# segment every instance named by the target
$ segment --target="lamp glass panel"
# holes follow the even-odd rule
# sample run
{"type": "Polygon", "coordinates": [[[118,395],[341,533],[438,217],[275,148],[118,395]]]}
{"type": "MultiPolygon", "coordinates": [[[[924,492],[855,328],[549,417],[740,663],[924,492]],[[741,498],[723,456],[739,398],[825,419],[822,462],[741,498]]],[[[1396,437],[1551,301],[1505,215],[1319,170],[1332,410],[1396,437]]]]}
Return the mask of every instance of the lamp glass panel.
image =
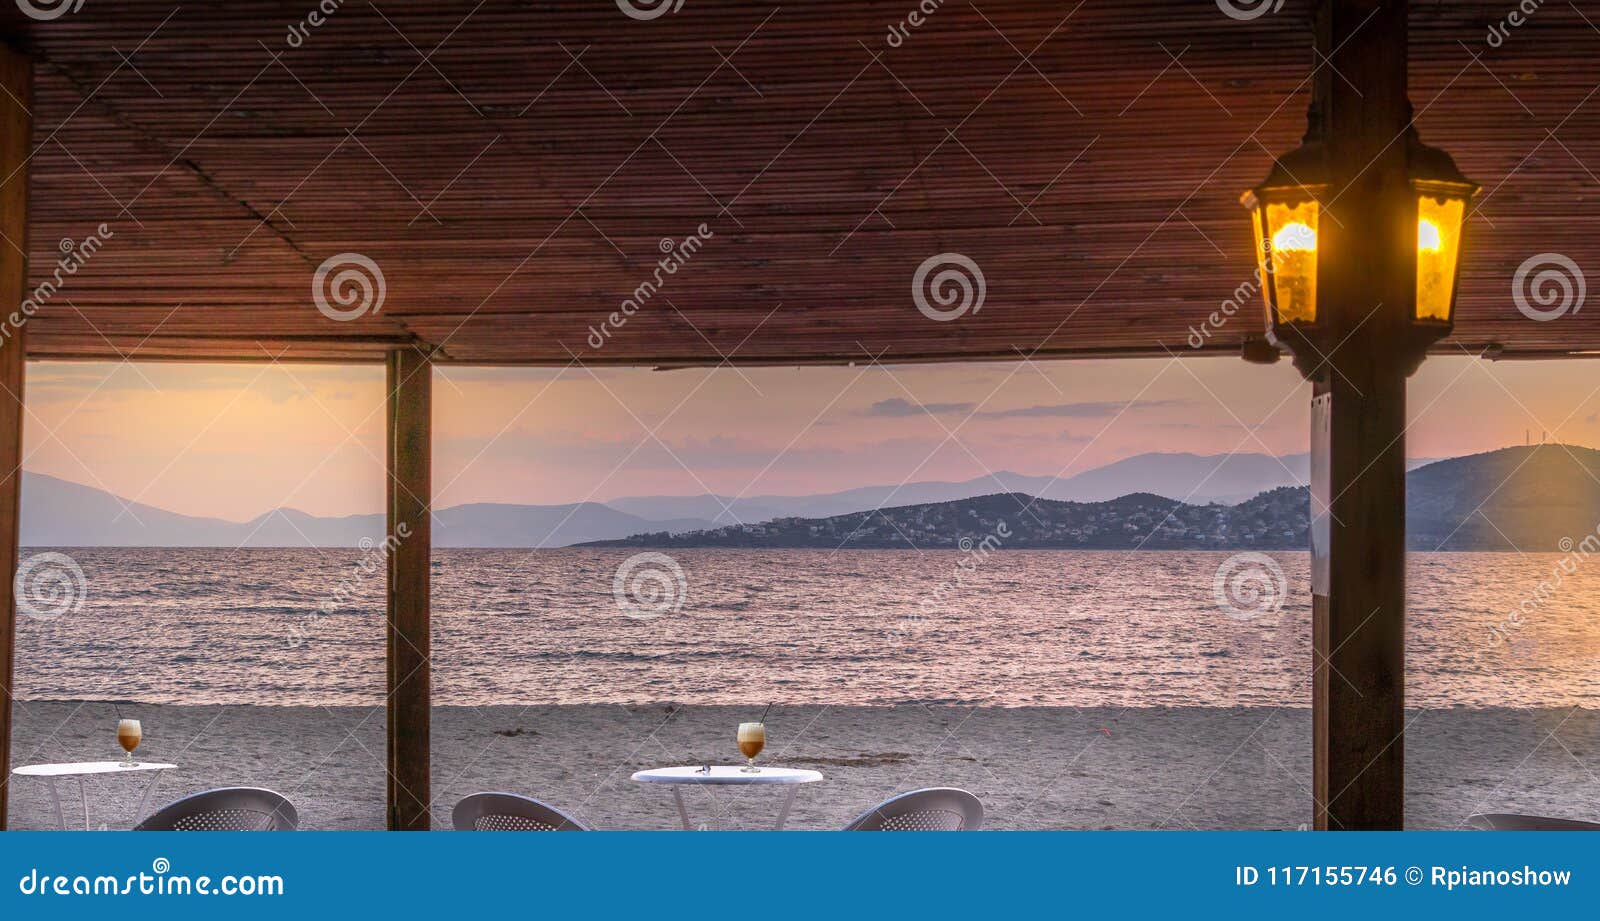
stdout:
{"type": "Polygon", "coordinates": [[[1276,293],[1276,305],[1279,323],[1301,322],[1312,323],[1316,322],[1317,238],[1318,204],[1314,199],[1292,203],[1270,202],[1266,205],[1266,219],[1270,237],[1270,256],[1266,268],[1276,293]]]}
{"type": "Polygon", "coordinates": [[[1465,203],[1463,199],[1420,195],[1419,200],[1416,312],[1416,319],[1449,323],[1459,254],[1465,203]]]}
{"type": "Polygon", "coordinates": [[[1250,209],[1257,257],[1261,290],[1269,315],[1272,309],[1271,277],[1269,273],[1270,242],[1263,228],[1263,207],[1254,207],[1250,209]]]}

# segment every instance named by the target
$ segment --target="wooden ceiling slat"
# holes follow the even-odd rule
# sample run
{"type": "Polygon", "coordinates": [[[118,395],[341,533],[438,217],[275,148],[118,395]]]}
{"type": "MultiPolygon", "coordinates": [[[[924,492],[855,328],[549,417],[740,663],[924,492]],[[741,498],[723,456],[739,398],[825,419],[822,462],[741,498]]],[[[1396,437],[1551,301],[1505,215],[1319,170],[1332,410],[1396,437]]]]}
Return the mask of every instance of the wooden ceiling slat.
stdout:
{"type": "MultiPolygon", "coordinates": [[[[1245,23],[1191,0],[1090,0],[1079,8],[1036,0],[944,5],[895,49],[883,39],[913,6],[905,0],[817,0],[801,5],[699,0],[653,22],[631,21],[613,4],[532,4],[510,0],[345,4],[295,49],[284,38],[310,4],[268,0],[174,8],[168,0],[120,0],[40,23],[0,5],[0,27],[37,58],[31,242],[33,284],[49,279],[64,240],[81,241],[104,223],[115,233],[31,322],[29,348],[36,357],[368,361],[399,342],[435,344],[444,362],[670,364],[859,362],[868,352],[899,360],[1187,353],[1189,335],[1251,275],[1249,232],[1236,199],[1302,131],[1310,60],[1306,0],[1245,23]],[[939,324],[915,310],[910,278],[925,258],[958,251],[983,267],[988,295],[982,311],[939,324]],[[383,308],[346,323],[327,319],[312,302],[312,275],[326,258],[356,251],[380,265],[388,289],[383,308]],[[682,240],[704,222],[716,235],[599,351],[585,340],[653,272],[661,239],[682,240]]],[[[1472,226],[1456,336],[1443,350],[1499,345],[1515,355],[1600,348],[1600,312],[1588,309],[1542,324],[1521,316],[1511,297],[1511,277],[1528,257],[1556,251],[1589,268],[1600,266],[1595,224],[1600,167],[1600,101],[1592,101],[1600,34],[1570,5],[1546,5],[1498,49],[1483,40],[1508,7],[1497,0],[1413,4],[1412,91],[1422,132],[1486,187],[1472,226]]],[[[1210,337],[1205,351],[1232,354],[1261,324],[1254,302],[1210,337]]]]}

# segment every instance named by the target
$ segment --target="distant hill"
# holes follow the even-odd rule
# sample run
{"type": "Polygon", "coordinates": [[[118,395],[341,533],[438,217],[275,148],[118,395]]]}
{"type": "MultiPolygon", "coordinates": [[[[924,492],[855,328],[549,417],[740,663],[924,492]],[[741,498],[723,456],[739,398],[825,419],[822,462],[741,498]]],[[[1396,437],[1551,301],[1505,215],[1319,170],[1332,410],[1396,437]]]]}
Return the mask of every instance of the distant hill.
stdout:
{"type": "Polygon", "coordinates": [[[234,546],[226,540],[240,525],[218,519],[187,516],[140,503],[130,503],[102,490],[39,473],[24,471],[21,492],[21,544],[29,546],[234,546]]]}
{"type": "MultiPolygon", "coordinates": [[[[1309,454],[1275,456],[1263,453],[1237,453],[1229,455],[1154,452],[1141,454],[1059,479],[1004,471],[964,481],[921,481],[898,485],[877,485],[817,495],[761,495],[739,498],[723,495],[625,497],[607,501],[611,507],[647,518],[700,518],[718,525],[749,524],[787,517],[823,518],[876,509],[931,504],[1009,492],[1063,501],[1098,502],[1142,491],[1196,504],[1237,503],[1275,487],[1304,485],[1309,482],[1309,454]]],[[[1425,458],[1407,462],[1414,468],[1433,461],[1425,458]]]]}
{"type": "Polygon", "coordinates": [[[1440,461],[1412,472],[1408,477],[1408,539],[1412,548],[1430,550],[1519,550],[1523,552],[1558,552],[1564,537],[1576,544],[1600,527],[1600,451],[1576,446],[1550,444],[1516,447],[1440,461]]]}
{"type": "Polygon", "coordinates": [[[964,481],[924,481],[863,487],[833,493],[810,495],[762,495],[738,498],[712,495],[626,497],[607,501],[611,507],[647,518],[704,518],[718,525],[759,522],[786,517],[824,518],[879,508],[930,504],[1008,492],[1066,501],[1101,501],[1137,492],[1149,492],[1198,504],[1239,502],[1270,488],[1308,483],[1308,454],[1277,456],[1261,453],[1206,455],[1187,453],[1145,453],[1065,477],[1033,476],[1004,471],[964,481]]]}
{"type": "MultiPolygon", "coordinates": [[[[671,534],[649,533],[595,544],[600,546],[890,548],[952,548],[992,535],[1003,521],[1011,536],[998,542],[1004,549],[1053,548],[1116,549],[1302,549],[1308,546],[1309,493],[1305,487],[1277,487],[1235,505],[1185,503],[1142,491],[1099,502],[1060,501],[1009,493],[811,519],[792,517],[761,523],[671,534]]],[[[1600,527],[1600,452],[1580,447],[1549,445],[1513,448],[1430,463],[1407,474],[1408,544],[1414,550],[1559,551],[1563,537],[1576,543],[1600,527]]]]}
{"type": "Polygon", "coordinates": [[[1236,505],[1193,505],[1147,493],[1132,494],[1101,502],[1085,503],[1050,500],[1012,493],[857,513],[821,519],[784,518],[764,523],[677,534],[655,533],[596,543],[591,546],[803,548],[836,549],[969,549],[981,543],[996,549],[1224,549],[1243,547],[1262,549],[1295,549],[1307,546],[1307,494],[1305,488],[1281,487],[1236,505]]]}
{"type": "MultiPolygon", "coordinates": [[[[183,515],[138,503],[129,504],[106,491],[42,474],[24,472],[21,519],[22,543],[27,546],[69,546],[356,547],[363,538],[381,543],[387,526],[383,514],[323,517],[291,509],[278,509],[246,522],[183,515]]],[[[674,532],[709,527],[712,522],[701,519],[648,519],[593,502],[568,505],[469,504],[438,510],[434,518],[433,543],[440,547],[554,547],[623,536],[648,530],[674,532]]]]}

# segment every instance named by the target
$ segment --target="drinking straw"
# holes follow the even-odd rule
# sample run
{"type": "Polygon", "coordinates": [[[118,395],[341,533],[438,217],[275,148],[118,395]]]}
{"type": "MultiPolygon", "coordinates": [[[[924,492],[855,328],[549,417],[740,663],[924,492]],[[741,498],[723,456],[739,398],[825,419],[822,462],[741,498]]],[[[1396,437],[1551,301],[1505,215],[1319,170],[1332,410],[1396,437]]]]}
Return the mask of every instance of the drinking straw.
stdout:
{"type": "Polygon", "coordinates": [[[771,710],[772,703],[769,703],[762,713],[761,717],[758,721],[758,723],[764,724],[767,713],[771,710]]]}

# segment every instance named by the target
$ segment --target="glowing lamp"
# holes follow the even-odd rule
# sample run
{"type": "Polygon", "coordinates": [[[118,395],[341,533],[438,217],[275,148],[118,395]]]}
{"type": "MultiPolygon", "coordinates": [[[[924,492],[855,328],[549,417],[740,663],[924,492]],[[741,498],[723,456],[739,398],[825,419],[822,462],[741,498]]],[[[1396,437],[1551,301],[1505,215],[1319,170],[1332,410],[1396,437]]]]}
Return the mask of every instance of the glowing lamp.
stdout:
{"type": "MultiPolygon", "coordinates": [[[[1296,150],[1278,159],[1264,182],[1242,195],[1241,203],[1251,212],[1269,342],[1288,348],[1306,373],[1323,364],[1323,357],[1348,330],[1344,321],[1356,322],[1362,318],[1335,318],[1319,307],[1319,221],[1330,187],[1323,144],[1312,136],[1296,150]]],[[[1412,131],[1407,134],[1408,179],[1417,204],[1415,300],[1407,320],[1412,334],[1406,337],[1418,362],[1428,346],[1449,333],[1453,325],[1467,203],[1479,187],[1461,174],[1448,154],[1421,143],[1412,131]]]]}

